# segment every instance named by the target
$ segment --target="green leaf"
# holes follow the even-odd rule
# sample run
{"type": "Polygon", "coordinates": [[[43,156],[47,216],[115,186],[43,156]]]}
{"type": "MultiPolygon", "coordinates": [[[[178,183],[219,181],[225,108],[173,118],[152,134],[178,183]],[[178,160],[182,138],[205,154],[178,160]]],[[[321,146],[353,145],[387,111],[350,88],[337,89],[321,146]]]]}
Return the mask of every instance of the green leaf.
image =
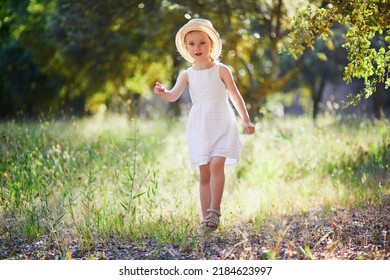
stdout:
{"type": "Polygon", "coordinates": [[[146,193],[147,192],[142,192],[138,194],[136,194],[133,198],[134,200],[140,197],[146,193]]]}

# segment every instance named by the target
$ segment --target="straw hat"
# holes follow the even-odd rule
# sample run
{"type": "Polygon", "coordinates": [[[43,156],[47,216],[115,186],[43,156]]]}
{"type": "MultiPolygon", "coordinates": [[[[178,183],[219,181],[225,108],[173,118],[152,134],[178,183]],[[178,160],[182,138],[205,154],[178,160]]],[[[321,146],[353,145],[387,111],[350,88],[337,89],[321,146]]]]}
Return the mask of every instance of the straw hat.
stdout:
{"type": "Polygon", "coordinates": [[[222,42],[218,32],[214,28],[211,22],[205,19],[196,18],[192,19],[186,24],[177,32],[175,41],[177,49],[184,59],[185,58],[189,63],[194,63],[194,59],[190,55],[186,48],[185,39],[186,34],[192,31],[201,31],[207,34],[213,43],[213,47],[211,53],[211,59],[217,60],[221,54],[222,50],[222,42]]]}

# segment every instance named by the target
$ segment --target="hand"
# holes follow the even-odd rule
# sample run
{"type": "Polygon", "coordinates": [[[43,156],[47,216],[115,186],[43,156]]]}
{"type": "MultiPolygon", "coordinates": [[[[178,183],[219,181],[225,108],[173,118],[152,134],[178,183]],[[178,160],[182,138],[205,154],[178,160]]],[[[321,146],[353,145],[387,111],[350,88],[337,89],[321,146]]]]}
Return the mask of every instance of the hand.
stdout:
{"type": "Polygon", "coordinates": [[[165,88],[163,85],[158,82],[157,81],[154,89],[154,93],[158,95],[160,95],[164,94],[166,89],[165,88]]]}
{"type": "Polygon", "coordinates": [[[245,129],[245,133],[250,135],[253,134],[254,134],[255,130],[255,126],[250,122],[244,124],[245,129]]]}

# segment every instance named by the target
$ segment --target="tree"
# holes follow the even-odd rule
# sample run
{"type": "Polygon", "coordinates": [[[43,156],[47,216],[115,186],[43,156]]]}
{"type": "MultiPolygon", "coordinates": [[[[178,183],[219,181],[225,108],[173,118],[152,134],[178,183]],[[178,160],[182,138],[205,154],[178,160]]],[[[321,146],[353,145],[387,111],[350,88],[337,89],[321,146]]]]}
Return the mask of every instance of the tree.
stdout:
{"type": "Polygon", "coordinates": [[[48,16],[50,13],[53,1],[31,1],[27,0],[17,1],[3,0],[0,9],[0,39],[1,43],[0,54],[0,116],[7,116],[22,112],[29,115],[33,114],[37,114],[42,110],[48,110],[58,105],[57,95],[58,89],[61,81],[53,70],[49,66],[54,53],[53,46],[48,40],[45,28],[48,16]]]}
{"type": "Polygon", "coordinates": [[[277,91],[283,91],[294,78],[298,78],[304,62],[311,58],[309,51],[316,39],[329,36],[336,21],[348,27],[345,45],[350,63],[345,69],[345,79],[365,78],[367,96],[371,93],[377,83],[383,83],[388,90],[389,56],[388,3],[383,0],[371,1],[372,6],[363,0],[329,1],[246,0],[165,1],[161,0],[142,1],[102,0],[23,0],[19,1],[3,0],[0,9],[0,38],[1,78],[0,83],[1,101],[7,100],[34,112],[45,109],[77,104],[80,109],[96,112],[101,104],[109,104],[117,96],[136,110],[141,96],[149,94],[156,80],[173,84],[178,72],[189,65],[183,63],[174,46],[174,37],[179,28],[191,18],[202,17],[210,19],[221,34],[224,44],[222,62],[232,66],[237,83],[253,115],[259,113],[260,104],[269,95],[277,91]],[[26,71],[12,72],[11,55],[26,71]],[[362,28],[363,40],[357,40],[358,28],[362,28]],[[296,60],[287,57],[287,48],[296,60]],[[18,98],[23,96],[33,96],[33,98],[18,98]],[[27,85],[18,88],[18,83],[27,85]],[[16,102],[32,103],[21,105],[16,102]]]}
{"type": "Polygon", "coordinates": [[[306,9],[300,11],[294,19],[294,31],[290,33],[291,42],[289,51],[294,57],[298,57],[308,48],[314,49],[314,43],[317,37],[326,40],[332,33],[332,27],[336,22],[344,25],[348,28],[345,37],[345,42],[343,46],[347,52],[348,63],[344,70],[344,79],[347,83],[351,82],[353,78],[362,79],[366,88],[354,98],[351,94],[349,104],[355,104],[360,100],[363,95],[367,98],[371,96],[375,92],[378,85],[383,84],[387,90],[390,86],[390,52],[389,48],[390,38],[390,2],[385,0],[349,0],[345,1],[337,0],[330,0],[317,3],[318,6],[311,5],[306,9]]]}
{"type": "Polygon", "coordinates": [[[65,0],[25,0],[19,1],[3,0],[0,9],[0,27],[1,39],[0,55],[1,61],[0,70],[0,84],[1,116],[22,110],[27,113],[37,114],[40,110],[47,111],[51,108],[55,110],[61,107],[77,107],[80,112],[86,110],[94,112],[100,104],[109,103],[112,96],[119,96],[133,108],[138,96],[149,90],[151,84],[171,70],[170,66],[163,70],[165,65],[171,65],[164,48],[156,48],[156,44],[162,46],[161,40],[155,40],[166,26],[161,25],[158,15],[161,8],[161,1],[148,1],[147,6],[137,1],[95,1],[85,0],[81,1],[65,0]]]}
{"type": "Polygon", "coordinates": [[[347,58],[345,49],[343,48],[345,29],[343,26],[337,25],[332,28],[331,40],[325,40],[317,39],[314,44],[314,50],[307,54],[301,66],[301,73],[303,86],[307,84],[310,90],[313,104],[313,111],[312,115],[314,120],[318,115],[326,83],[338,81],[342,75],[342,70],[347,63],[347,58]]]}
{"type": "Polygon", "coordinates": [[[119,95],[122,100],[131,105],[132,113],[140,106],[139,102],[141,94],[145,94],[156,81],[163,79],[172,69],[172,62],[168,55],[172,55],[173,43],[171,43],[172,48],[166,48],[166,39],[162,35],[174,27],[174,22],[162,25],[162,17],[166,16],[162,1],[148,1],[144,4],[134,0],[130,1],[114,0],[101,1],[87,0],[80,1],[72,0],[58,0],[55,13],[52,18],[51,25],[52,34],[57,42],[57,53],[60,58],[60,65],[67,81],[64,93],[71,96],[85,96],[88,109],[96,112],[96,106],[102,103],[109,103],[111,98],[119,95]]]}

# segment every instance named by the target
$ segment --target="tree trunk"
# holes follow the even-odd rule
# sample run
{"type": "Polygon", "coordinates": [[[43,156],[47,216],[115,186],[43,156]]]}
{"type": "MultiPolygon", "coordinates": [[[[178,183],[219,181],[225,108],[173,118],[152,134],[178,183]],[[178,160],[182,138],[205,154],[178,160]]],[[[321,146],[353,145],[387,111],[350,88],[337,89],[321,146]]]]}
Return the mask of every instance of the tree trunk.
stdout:
{"type": "Polygon", "coordinates": [[[384,112],[383,101],[383,97],[385,90],[385,86],[383,83],[379,83],[378,82],[376,91],[373,93],[372,98],[374,110],[375,118],[379,119],[383,119],[385,115],[384,112]]]}
{"type": "Polygon", "coordinates": [[[312,116],[314,121],[317,117],[319,112],[320,107],[320,103],[322,99],[323,93],[324,88],[326,83],[326,79],[324,77],[320,77],[318,82],[315,82],[311,83],[310,88],[311,88],[313,104],[313,114],[312,116]]]}

